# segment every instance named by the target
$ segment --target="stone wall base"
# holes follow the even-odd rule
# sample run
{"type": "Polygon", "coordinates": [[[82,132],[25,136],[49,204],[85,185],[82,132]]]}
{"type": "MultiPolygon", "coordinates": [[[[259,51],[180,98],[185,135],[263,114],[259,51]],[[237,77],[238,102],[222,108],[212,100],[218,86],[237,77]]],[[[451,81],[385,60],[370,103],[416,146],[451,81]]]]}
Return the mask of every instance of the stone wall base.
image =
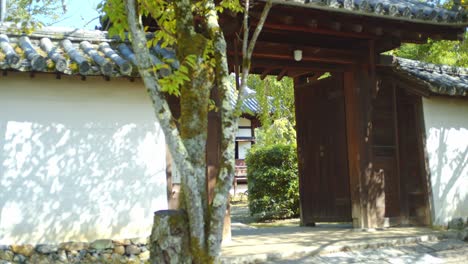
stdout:
{"type": "Polygon", "coordinates": [[[97,240],[91,243],[81,242],[67,242],[56,245],[48,244],[39,244],[34,246],[29,244],[23,245],[0,245],[0,264],[14,263],[37,264],[62,263],[64,264],[73,263],[121,263],[144,264],[149,263],[150,252],[147,238],[139,238],[135,239],[129,239],[117,240],[103,239],[97,240]]]}

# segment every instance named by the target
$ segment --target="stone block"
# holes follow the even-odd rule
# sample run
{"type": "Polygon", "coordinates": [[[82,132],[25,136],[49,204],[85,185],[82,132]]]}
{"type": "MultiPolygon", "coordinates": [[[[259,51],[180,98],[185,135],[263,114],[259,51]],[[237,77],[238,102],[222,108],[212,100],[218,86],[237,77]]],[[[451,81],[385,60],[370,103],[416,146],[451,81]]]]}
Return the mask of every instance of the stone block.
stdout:
{"type": "Polygon", "coordinates": [[[459,232],[458,237],[461,240],[468,242],[468,227],[465,228],[465,229],[459,232]]]}
{"type": "Polygon", "coordinates": [[[100,239],[95,241],[90,244],[90,248],[91,248],[99,250],[110,249],[114,248],[114,245],[112,240],[108,239],[100,239]]]}
{"type": "Polygon", "coordinates": [[[128,245],[125,250],[126,254],[131,255],[136,255],[140,254],[141,250],[138,246],[134,245],[128,245]]]}
{"type": "Polygon", "coordinates": [[[149,260],[150,256],[150,251],[145,251],[139,254],[139,256],[140,260],[144,261],[149,260]]]}
{"type": "Polygon", "coordinates": [[[105,263],[110,263],[112,260],[112,254],[106,253],[102,253],[104,254],[100,254],[100,260],[104,262],[105,263]]]}
{"type": "Polygon", "coordinates": [[[25,256],[18,254],[16,254],[13,259],[13,262],[16,263],[23,263],[25,262],[27,258],[25,256]]]}
{"type": "Polygon", "coordinates": [[[127,263],[130,264],[141,264],[141,260],[136,256],[134,255],[132,255],[128,257],[127,263]]]}
{"type": "Polygon", "coordinates": [[[144,245],[148,244],[149,240],[147,237],[140,237],[138,238],[134,238],[130,239],[132,244],[139,245],[144,245]]]}
{"type": "Polygon", "coordinates": [[[463,229],[464,225],[465,225],[464,220],[461,218],[453,218],[448,224],[448,229],[460,230],[463,229]]]}
{"type": "Polygon", "coordinates": [[[59,248],[67,251],[77,251],[90,248],[89,247],[89,244],[84,242],[64,242],[66,243],[61,243],[59,246],[59,248]]]}
{"type": "Polygon", "coordinates": [[[122,245],[117,245],[119,246],[115,246],[114,249],[113,248],[115,254],[121,255],[125,254],[125,247],[122,245]]]}
{"type": "Polygon", "coordinates": [[[12,261],[14,257],[14,253],[10,250],[6,249],[8,250],[0,250],[0,260],[11,261],[12,261]]]}
{"type": "Polygon", "coordinates": [[[117,240],[113,240],[113,243],[116,245],[121,245],[126,246],[131,244],[131,240],[129,239],[119,239],[117,240]]]}
{"type": "MultiPolygon", "coordinates": [[[[51,263],[51,260],[45,255],[35,253],[29,258],[29,262],[31,263],[38,264],[46,264],[51,263]]],[[[64,261],[63,261],[61,262],[66,262],[64,261]]]]}
{"type": "Polygon", "coordinates": [[[44,254],[48,254],[53,253],[58,251],[58,246],[56,245],[44,244],[40,244],[36,246],[35,250],[40,253],[44,254]]]}
{"type": "Polygon", "coordinates": [[[57,253],[57,257],[59,261],[64,262],[66,262],[68,260],[67,255],[65,250],[61,249],[59,249],[57,253]]]}
{"type": "Polygon", "coordinates": [[[34,248],[32,245],[28,244],[23,244],[25,245],[13,245],[12,244],[11,249],[14,253],[23,255],[27,257],[30,257],[34,252],[34,248]]]}

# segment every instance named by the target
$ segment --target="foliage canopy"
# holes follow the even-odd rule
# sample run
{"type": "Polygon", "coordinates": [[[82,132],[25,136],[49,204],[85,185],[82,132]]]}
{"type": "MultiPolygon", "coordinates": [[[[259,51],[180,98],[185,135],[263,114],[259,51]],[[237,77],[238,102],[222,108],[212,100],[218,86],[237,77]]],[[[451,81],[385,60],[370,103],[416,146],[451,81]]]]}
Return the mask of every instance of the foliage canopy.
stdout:
{"type": "Polygon", "coordinates": [[[445,40],[435,41],[430,39],[424,44],[412,44],[408,43],[403,45],[398,49],[391,53],[400,57],[437,64],[443,64],[461,67],[468,67],[468,44],[466,40],[468,36],[466,33],[464,39],[461,41],[451,41],[445,40]]]}
{"type": "Polygon", "coordinates": [[[44,21],[50,21],[50,24],[52,24],[60,18],[67,10],[65,0],[38,0],[34,1],[28,0],[16,0],[12,1],[7,1],[7,9],[6,16],[5,20],[17,24],[26,31],[31,31],[36,28],[46,25],[44,21]]]}
{"type": "Polygon", "coordinates": [[[251,214],[260,216],[262,220],[294,217],[299,215],[299,193],[298,170],[296,149],[294,145],[288,145],[276,144],[267,146],[255,148],[247,155],[246,163],[248,168],[248,173],[249,207],[251,214]]]}

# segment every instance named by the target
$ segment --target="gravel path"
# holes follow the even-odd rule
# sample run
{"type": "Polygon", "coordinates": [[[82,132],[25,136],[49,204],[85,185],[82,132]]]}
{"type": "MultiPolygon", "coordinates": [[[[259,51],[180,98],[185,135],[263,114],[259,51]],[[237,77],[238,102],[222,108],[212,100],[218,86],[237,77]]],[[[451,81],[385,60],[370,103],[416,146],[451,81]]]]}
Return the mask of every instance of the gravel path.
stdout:
{"type": "Polygon", "coordinates": [[[428,241],[394,247],[354,251],[340,252],[291,260],[273,261],[267,263],[292,264],[332,264],[351,263],[374,264],[380,263],[385,264],[440,264],[444,263],[453,264],[463,264],[468,263],[468,243],[453,239],[447,239],[439,241],[428,241]]]}

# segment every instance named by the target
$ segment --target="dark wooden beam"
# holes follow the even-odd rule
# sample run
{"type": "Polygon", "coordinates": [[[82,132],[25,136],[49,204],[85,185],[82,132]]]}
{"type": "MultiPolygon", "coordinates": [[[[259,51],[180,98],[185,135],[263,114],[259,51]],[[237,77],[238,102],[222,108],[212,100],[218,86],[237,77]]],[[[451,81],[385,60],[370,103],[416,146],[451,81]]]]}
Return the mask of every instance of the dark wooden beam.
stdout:
{"type": "Polygon", "coordinates": [[[278,69],[288,69],[288,76],[290,76],[289,73],[293,71],[315,72],[319,71],[342,72],[353,68],[353,65],[349,65],[328,63],[322,63],[306,61],[297,62],[292,60],[274,59],[254,58],[251,63],[253,68],[260,68],[261,72],[255,72],[260,74],[266,67],[271,67],[271,65],[278,65],[278,69]]]}
{"type": "Polygon", "coordinates": [[[273,68],[269,67],[271,68],[267,68],[261,73],[260,78],[262,80],[264,80],[268,75],[268,74],[272,72],[273,68]]]}
{"type": "Polygon", "coordinates": [[[294,87],[297,88],[309,87],[312,84],[318,81],[318,78],[322,76],[325,72],[321,71],[317,72],[309,72],[306,74],[301,75],[293,77],[296,78],[302,76],[305,78],[306,82],[302,84],[298,84],[294,87]]]}
{"type": "Polygon", "coordinates": [[[356,52],[357,51],[359,52],[367,49],[367,41],[363,39],[356,39],[342,38],[334,36],[327,36],[315,34],[307,34],[306,36],[300,32],[292,32],[268,29],[264,29],[259,37],[259,41],[289,44],[299,46],[308,46],[333,50],[356,52]]]}
{"type": "Polygon", "coordinates": [[[383,28],[381,27],[370,27],[369,26],[368,31],[377,36],[382,36],[383,34],[383,28]]]}
{"type": "Polygon", "coordinates": [[[283,69],[277,76],[277,81],[281,81],[285,75],[286,75],[288,70],[287,69],[283,69]]]}
{"type": "Polygon", "coordinates": [[[379,67],[393,67],[394,63],[395,57],[390,55],[379,55],[377,59],[376,66],[379,67]]]}
{"type": "MultiPolygon", "coordinates": [[[[436,36],[438,38],[453,40],[458,39],[459,35],[464,33],[464,26],[455,27],[442,24],[436,24],[422,23],[414,21],[381,18],[379,17],[356,15],[337,12],[326,12],[319,10],[289,6],[278,5],[273,7],[265,24],[265,29],[272,28],[289,31],[299,31],[305,33],[316,33],[326,35],[331,35],[352,38],[362,38],[367,39],[380,37],[386,34],[390,35],[394,34],[401,35],[403,41],[416,42],[420,41],[418,35],[413,35],[408,38],[403,39],[408,33],[417,32],[421,34],[424,38],[436,36]],[[362,31],[357,30],[345,25],[351,25],[354,24],[362,25],[366,27],[369,25],[376,25],[362,31]],[[333,25],[333,21],[341,24],[340,31],[333,25]],[[291,17],[287,24],[283,23],[284,17],[291,17]]],[[[260,5],[253,9],[251,13],[261,13],[260,5]]]]}
{"type": "Polygon", "coordinates": [[[344,27],[348,30],[352,31],[353,32],[359,33],[363,32],[364,26],[361,24],[345,24],[344,27]]]}
{"type": "Polygon", "coordinates": [[[400,46],[401,46],[401,40],[397,38],[393,37],[387,37],[389,38],[385,38],[377,40],[375,44],[375,49],[377,53],[380,53],[397,48],[400,46]]]}
{"type": "MultiPolygon", "coordinates": [[[[286,76],[290,77],[294,77],[306,75],[309,75],[314,72],[324,71],[333,72],[342,72],[350,70],[354,67],[353,63],[348,65],[344,64],[324,63],[305,61],[297,62],[292,60],[260,58],[253,58],[251,65],[251,73],[256,74],[263,74],[266,68],[271,68],[269,75],[274,75],[276,76],[280,74],[282,70],[287,70],[286,76]],[[272,68],[272,65],[276,65],[278,67],[272,68]]],[[[233,60],[232,56],[228,57],[228,61],[230,64],[233,60]]],[[[231,70],[233,68],[229,65],[231,70]]]]}
{"type": "MultiPolygon", "coordinates": [[[[336,30],[342,27],[337,24],[328,24],[331,29],[327,29],[313,26],[314,27],[299,25],[288,25],[277,23],[269,23],[265,23],[264,26],[265,29],[272,29],[288,31],[292,32],[296,32],[311,33],[324,35],[335,36],[346,37],[360,39],[365,39],[376,38],[376,36],[374,35],[363,33],[345,32],[336,30]]],[[[253,26],[257,26],[258,22],[252,22],[253,26]]]]}
{"type": "MultiPolygon", "coordinates": [[[[302,50],[303,54],[302,61],[306,61],[325,62],[341,64],[350,64],[367,60],[368,54],[363,52],[341,51],[317,47],[303,46],[295,46],[281,43],[277,43],[258,41],[253,54],[253,58],[262,58],[279,59],[294,60],[293,55],[293,51],[297,49],[302,50]]],[[[230,56],[234,56],[233,51],[229,49],[228,53],[230,56]]]]}
{"type": "Polygon", "coordinates": [[[334,21],[330,23],[329,26],[332,30],[337,31],[341,31],[342,25],[340,22],[334,21]]]}
{"type": "Polygon", "coordinates": [[[300,77],[303,76],[307,78],[309,76],[314,76],[315,73],[311,71],[307,70],[290,69],[289,71],[288,69],[288,76],[295,79],[300,77]]]}

